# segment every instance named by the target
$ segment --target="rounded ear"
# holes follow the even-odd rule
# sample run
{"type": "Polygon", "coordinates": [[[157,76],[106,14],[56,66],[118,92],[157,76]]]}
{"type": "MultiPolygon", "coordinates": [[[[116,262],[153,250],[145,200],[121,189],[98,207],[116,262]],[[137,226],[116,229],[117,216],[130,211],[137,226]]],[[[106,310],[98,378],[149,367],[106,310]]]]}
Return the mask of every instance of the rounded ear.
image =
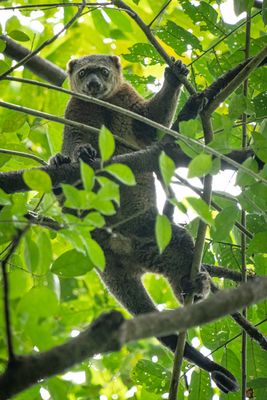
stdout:
{"type": "Polygon", "coordinates": [[[121,68],[120,57],[118,56],[111,56],[111,58],[116,67],[120,70],[121,68]]]}
{"type": "Polygon", "coordinates": [[[75,59],[71,59],[67,64],[67,73],[70,74],[73,72],[73,68],[77,60],[75,59]]]}

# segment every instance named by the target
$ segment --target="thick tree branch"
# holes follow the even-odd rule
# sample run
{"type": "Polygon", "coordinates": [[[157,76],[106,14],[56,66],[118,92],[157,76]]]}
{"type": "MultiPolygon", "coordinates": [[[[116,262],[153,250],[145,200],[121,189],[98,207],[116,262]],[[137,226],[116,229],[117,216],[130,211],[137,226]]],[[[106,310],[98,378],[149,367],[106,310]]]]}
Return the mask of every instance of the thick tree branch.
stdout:
{"type": "Polygon", "coordinates": [[[61,345],[44,352],[33,355],[18,357],[15,362],[9,364],[5,373],[0,376],[0,400],[5,400],[36,383],[40,380],[60,373],[78,363],[96,354],[119,350],[122,345],[142,338],[167,335],[177,331],[184,330],[210,322],[227,315],[266,298],[267,294],[267,278],[263,278],[241,285],[238,289],[225,290],[201,302],[175,310],[158,313],[158,312],[140,315],[131,320],[124,321],[120,314],[116,312],[104,315],[78,336],[61,345]]]}
{"type": "MultiPolygon", "coordinates": [[[[62,85],[67,76],[64,70],[63,70],[54,64],[36,55],[33,56],[24,64],[26,68],[41,78],[53,84],[60,86],[62,85]]],[[[17,43],[7,36],[3,35],[0,35],[0,38],[5,41],[6,45],[4,52],[5,55],[17,61],[20,61],[31,54],[30,50],[23,46],[17,43]]]]}
{"type": "MultiPolygon", "coordinates": [[[[158,159],[161,152],[163,150],[173,159],[177,167],[179,166],[186,167],[191,159],[183,153],[175,143],[169,143],[164,145],[159,143],[145,149],[112,158],[108,163],[122,163],[128,165],[132,170],[135,175],[140,173],[158,171],[158,159]]],[[[59,167],[51,166],[42,167],[38,168],[48,173],[52,181],[53,187],[57,187],[61,183],[65,183],[72,184],[81,179],[80,172],[80,167],[79,163],[73,163],[71,164],[66,164],[59,167]]],[[[23,174],[24,170],[19,170],[17,171],[13,171],[0,173],[0,188],[8,193],[12,193],[26,191],[30,190],[23,180],[23,174]]],[[[237,159],[242,162],[252,155],[252,151],[234,151],[228,155],[230,161],[237,159]]],[[[98,159],[91,165],[95,170],[100,168],[100,162],[98,159]]],[[[233,169],[232,165],[226,162],[222,164],[222,169],[233,169]]],[[[238,166],[240,165],[234,161],[238,166]]]]}

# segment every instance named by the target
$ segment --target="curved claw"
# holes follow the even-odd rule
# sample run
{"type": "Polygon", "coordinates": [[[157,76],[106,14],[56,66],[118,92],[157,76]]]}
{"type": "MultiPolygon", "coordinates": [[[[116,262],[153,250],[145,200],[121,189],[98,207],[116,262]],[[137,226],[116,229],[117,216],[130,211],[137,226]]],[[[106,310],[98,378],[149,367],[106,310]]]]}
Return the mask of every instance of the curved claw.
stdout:
{"type": "Polygon", "coordinates": [[[97,153],[95,149],[88,143],[86,144],[77,145],[74,151],[74,159],[77,161],[81,159],[81,160],[90,165],[91,164],[93,163],[96,157],[97,153]]]}

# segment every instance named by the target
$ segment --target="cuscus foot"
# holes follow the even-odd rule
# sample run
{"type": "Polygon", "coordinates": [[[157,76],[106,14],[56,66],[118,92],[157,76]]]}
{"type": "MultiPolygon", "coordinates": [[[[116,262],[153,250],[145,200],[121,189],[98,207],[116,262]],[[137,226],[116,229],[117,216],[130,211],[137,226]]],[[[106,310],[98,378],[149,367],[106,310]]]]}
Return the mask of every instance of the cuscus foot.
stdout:
{"type": "Polygon", "coordinates": [[[206,97],[204,92],[200,92],[202,93],[196,93],[190,96],[190,97],[182,109],[179,113],[178,118],[179,122],[186,121],[193,119],[194,119],[203,111],[206,106],[208,102],[208,98],[206,97]]]}
{"type": "Polygon", "coordinates": [[[182,286],[183,294],[185,295],[189,294],[194,296],[194,301],[198,301],[207,297],[210,292],[210,277],[208,273],[204,271],[200,272],[199,272],[193,280],[191,280],[187,277],[184,277],[182,281],[182,286]]]}
{"type": "Polygon", "coordinates": [[[90,165],[95,161],[97,154],[96,150],[88,143],[89,144],[85,144],[77,145],[74,150],[74,160],[76,161],[81,160],[90,165]]]}
{"type": "Polygon", "coordinates": [[[60,153],[57,153],[57,154],[49,159],[49,163],[50,165],[58,167],[64,164],[69,164],[71,161],[70,157],[64,155],[60,153]]]}
{"type": "Polygon", "coordinates": [[[171,85],[175,85],[176,86],[182,84],[176,75],[176,73],[179,74],[184,75],[185,77],[188,75],[189,71],[185,64],[182,63],[181,60],[176,60],[172,68],[168,67],[166,67],[165,72],[165,78],[171,85]]]}

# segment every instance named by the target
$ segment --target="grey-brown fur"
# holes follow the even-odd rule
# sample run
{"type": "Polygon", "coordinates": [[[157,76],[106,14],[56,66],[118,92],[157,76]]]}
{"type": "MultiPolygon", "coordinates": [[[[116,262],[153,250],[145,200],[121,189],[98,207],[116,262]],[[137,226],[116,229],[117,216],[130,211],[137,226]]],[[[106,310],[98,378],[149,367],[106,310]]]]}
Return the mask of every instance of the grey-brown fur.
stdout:
{"type": "MultiPolygon", "coordinates": [[[[179,226],[173,226],[173,235],[171,243],[161,256],[155,243],[154,232],[155,217],[157,212],[154,179],[151,173],[136,175],[137,185],[134,187],[121,187],[121,206],[115,218],[115,222],[121,221],[140,212],[143,214],[122,225],[117,229],[118,235],[110,237],[107,233],[96,233],[98,239],[106,252],[107,266],[101,277],[113,295],[133,314],[145,313],[156,310],[155,305],[144,288],[141,279],[142,275],[147,271],[163,274],[169,281],[172,288],[180,302],[183,298],[183,291],[189,279],[194,245],[191,237],[185,229],[179,226]]],[[[169,127],[172,121],[176,107],[181,84],[168,67],[166,68],[164,83],[160,91],[147,101],[140,96],[128,83],[123,80],[120,63],[117,57],[98,55],[93,55],[80,58],[69,63],[68,70],[71,87],[74,91],[85,94],[93,95],[106,101],[138,113],[162,124],[169,127]],[[109,73],[103,74],[102,68],[108,69],[109,73]]],[[[152,143],[156,138],[156,131],[143,124],[137,123],[122,114],[117,114],[99,106],[71,97],[66,110],[66,118],[99,128],[104,124],[115,134],[122,137],[131,143],[143,148],[152,143]]],[[[228,371],[204,357],[197,351],[187,344],[185,351],[186,357],[211,373],[216,382],[224,391],[235,390],[237,386],[234,378],[228,371]]],[[[63,155],[69,157],[72,161],[76,160],[82,146],[92,145],[97,151],[97,136],[82,132],[72,127],[65,126],[62,150],[63,155]]],[[[177,339],[174,335],[159,339],[173,350],[177,339]]],[[[121,144],[116,147],[116,154],[120,154],[130,151],[121,144]]],[[[186,75],[188,70],[180,63],[180,71],[186,75]]]]}

